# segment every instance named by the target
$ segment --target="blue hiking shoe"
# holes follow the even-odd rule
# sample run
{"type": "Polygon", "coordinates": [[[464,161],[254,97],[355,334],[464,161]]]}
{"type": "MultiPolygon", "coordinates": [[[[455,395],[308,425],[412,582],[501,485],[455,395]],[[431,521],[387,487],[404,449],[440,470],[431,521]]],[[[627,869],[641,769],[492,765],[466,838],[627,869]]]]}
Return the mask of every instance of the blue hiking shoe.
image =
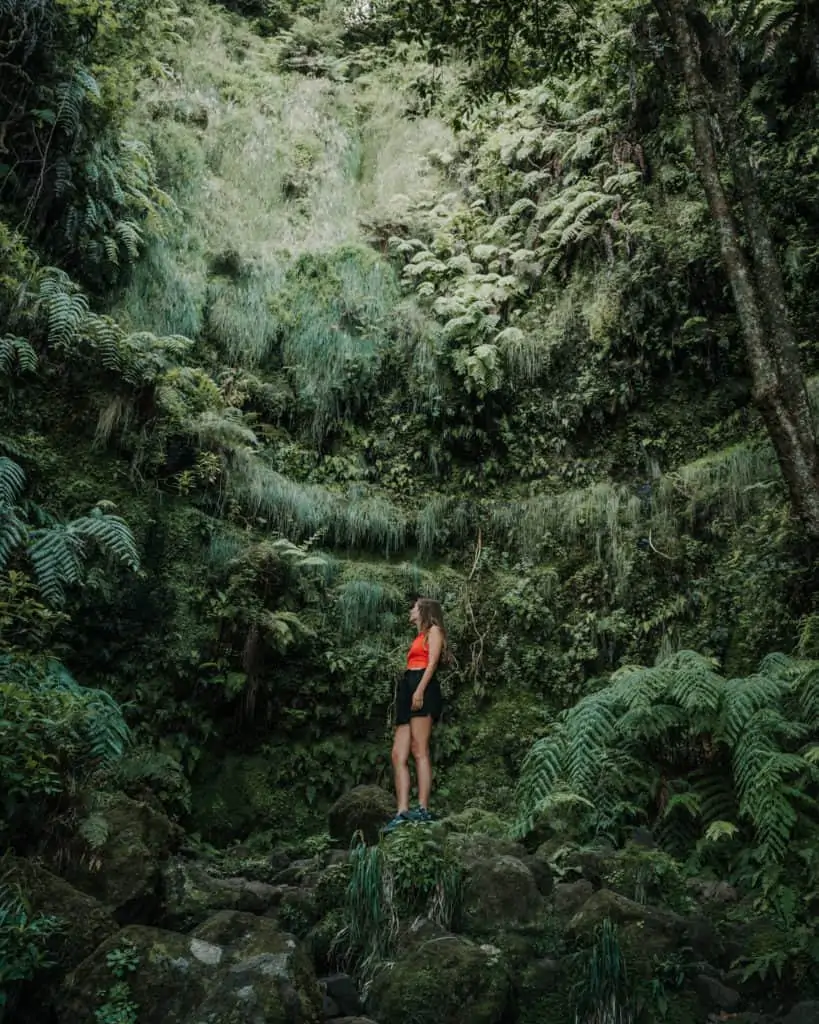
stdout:
{"type": "Polygon", "coordinates": [[[413,820],[409,812],[400,812],[395,815],[395,817],[384,826],[380,830],[382,834],[386,834],[390,833],[403,824],[413,820]]]}
{"type": "Polygon", "coordinates": [[[424,823],[429,823],[435,820],[434,816],[424,807],[419,805],[410,812],[410,818],[413,822],[424,823]]]}

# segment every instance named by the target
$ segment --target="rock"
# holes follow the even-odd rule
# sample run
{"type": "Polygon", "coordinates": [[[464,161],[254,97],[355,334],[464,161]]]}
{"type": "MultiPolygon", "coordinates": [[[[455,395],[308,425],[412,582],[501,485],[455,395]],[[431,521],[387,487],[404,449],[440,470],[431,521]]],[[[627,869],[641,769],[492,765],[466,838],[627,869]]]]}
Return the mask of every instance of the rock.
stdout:
{"type": "Polygon", "coordinates": [[[295,860],[274,876],[273,883],[277,885],[283,884],[292,885],[315,884],[320,876],[321,868],[317,858],[295,860]]]}
{"type": "Polygon", "coordinates": [[[477,944],[461,937],[446,936],[422,944],[403,956],[391,967],[385,967],[375,976],[367,1004],[376,1019],[396,1024],[501,1024],[511,1010],[512,988],[508,970],[497,947],[477,944]]]}
{"type": "Polygon", "coordinates": [[[783,1024],[819,1024],[819,1001],[804,1001],[794,1005],[783,1020],[783,1024]]]}
{"type": "Polygon", "coordinates": [[[466,863],[462,892],[461,913],[463,929],[467,934],[486,935],[502,930],[518,928],[535,922],[543,911],[543,900],[531,871],[520,859],[505,854],[488,859],[473,859],[466,863]]]}
{"type": "Polygon", "coordinates": [[[574,915],[594,893],[593,885],[584,878],[574,882],[565,882],[557,884],[554,889],[554,905],[556,913],[560,915],[574,915]]]}
{"type": "Polygon", "coordinates": [[[351,875],[351,870],[347,862],[339,863],[334,863],[325,868],[317,882],[315,890],[315,898],[318,911],[324,915],[345,905],[347,893],[347,889],[351,875]]]}
{"type": "Polygon", "coordinates": [[[695,979],[695,990],[705,1011],[724,1011],[731,1012],[736,1010],[740,1003],[740,996],[738,992],[722,983],[719,979],[705,974],[699,974],[695,979]]]}
{"type": "Polygon", "coordinates": [[[335,1019],[334,1024],[376,1024],[376,1022],[367,1017],[359,1016],[354,1017],[343,1017],[335,1019]]]}
{"type": "Polygon", "coordinates": [[[100,810],[108,825],[108,839],[98,853],[99,867],[93,870],[86,862],[75,861],[66,870],[66,877],[70,883],[108,906],[119,925],[155,920],[161,908],[161,864],[182,843],[182,830],[149,804],[117,794],[100,810]]]}
{"type": "Polygon", "coordinates": [[[324,990],[326,994],[338,1007],[338,1012],[333,1016],[342,1016],[354,1017],[359,1015],[362,1011],[362,1005],[358,991],[351,977],[346,974],[335,974],[319,979],[319,984],[324,990]]]}
{"type": "Polygon", "coordinates": [[[102,942],[120,929],[110,910],[91,896],[77,889],[36,862],[12,857],[3,866],[8,869],[3,881],[18,884],[29,904],[31,912],[57,916],[66,924],[63,930],[49,937],[46,947],[48,957],[59,971],[68,971],[85,959],[102,942]]]}
{"type": "Polygon", "coordinates": [[[284,931],[291,932],[300,938],[306,937],[311,928],[318,923],[322,916],[317,907],[312,891],[294,886],[285,886],[275,914],[280,926],[284,931]]]}
{"type": "Polygon", "coordinates": [[[682,917],[674,913],[632,901],[612,891],[603,889],[594,893],[568,923],[565,933],[570,940],[584,939],[588,942],[599,924],[607,918],[619,926],[621,943],[635,952],[640,960],[648,961],[652,955],[664,955],[681,946],[689,946],[705,963],[717,959],[720,950],[716,934],[710,923],[702,919],[682,917]]]}
{"type": "Polygon", "coordinates": [[[399,927],[397,942],[397,948],[401,953],[405,953],[431,941],[438,940],[448,936],[446,929],[426,916],[420,915],[414,918],[402,922],[399,927]]]}
{"type": "Polygon", "coordinates": [[[337,1019],[340,1015],[340,1011],[338,1006],[330,996],[325,993],[323,996],[322,1014],[325,1019],[337,1019]]]}
{"type": "Polygon", "coordinates": [[[601,846],[594,848],[577,848],[568,853],[562,860],[562,865],[565,872],[571,872],[577,877],[585,879],[590,882],[595,888],[599,888],[603,883],[609,863],[616,853],[612,846],[601,846]]]}
{"type": "Polygon", "coordinates": [[[539,858],[533,855],[526,855],[520,859],[530,871],[534,878],[539,892],[544,896],[548,896],[552,893],[554,886],[554,880],[551,868],[548,864],[539,858]]]}
{"type": "Polygon", "coordinates": [[[164,910],[160,919],[163,926],[173,930],[187,931],[220,910],[233,910],[261,914],[278,905],[286,888],[240,878],[219,879],[210,875],[201,864],[177,858],[168,862],[162,870],[164,901],[164,910]]]}
{"type": "Polygon", "coordinates": [[[521,860],[527,856],[526,850],[522,845],[506,839],[479,834],[451,833],[447,838],[447,845],[462,863],[467,864],[473,861],[482,861],[502,856],[511,857],[521,860]]]}
{"type": "Polygon", "coordinates": [[[332,838],[348,846],[356,832],[361,832],[366,843],[370,845],[378,842],[380,829],[395,813],[394,800],[386,791],[376,786],[366,785],[356,787],[342,795],[331,808],[329,812],[329,831],[332,838]]]}
{"type": "Polygon", "coordinates": [[[729,903],[736,902],[739,897],[737,889],[725,881],[714,881],[694,878],[686,881],[686,885],[694,897],[703,902],[710,903],[729,903]]]}
{"type": "Polygon", "coordinates": [[[573,996],[570,970],[560,961],[552,959],[529,960],[529,962],[516,974],[516,990],[518,1019],[522,1021],[539,1021],[544,1022],[574,1020],[574,1015],[572,1006],[573,996]]]}
{"type": "Polygon", "coordinates": [[[58,1024],[94,1024],[96,1011],[105,1002],[118,979],[108,962],[111,955],[129,945],[135,951],[136,969],[126,976],[132,1002],[136,1006],[140,1024],[200,1024],[209,1020],[225,1024],[317,1024],[321,1017],[321,996],[309,960],[293,938],[283,934],[271,921],[227,910],[212,917],[189,935],[136,925],[128,927],[106,941],[77,967],[64,986],[57,1010],[58,1024]]]}

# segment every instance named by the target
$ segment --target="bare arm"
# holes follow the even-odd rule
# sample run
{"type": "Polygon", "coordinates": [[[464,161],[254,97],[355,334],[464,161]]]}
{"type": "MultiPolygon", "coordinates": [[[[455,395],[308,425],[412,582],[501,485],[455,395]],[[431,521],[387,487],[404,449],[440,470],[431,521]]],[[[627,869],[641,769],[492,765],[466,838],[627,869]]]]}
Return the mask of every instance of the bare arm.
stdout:
{"type": "Polygon", "coordinates": [[[423,694],[436,669],[441,656],[443,645],[443,637],[441,629],[438,626],[432,625],[429,630],[427,640],[428,644],[429,658],[427,667],[416,689],[416,693],[423,694]]]}

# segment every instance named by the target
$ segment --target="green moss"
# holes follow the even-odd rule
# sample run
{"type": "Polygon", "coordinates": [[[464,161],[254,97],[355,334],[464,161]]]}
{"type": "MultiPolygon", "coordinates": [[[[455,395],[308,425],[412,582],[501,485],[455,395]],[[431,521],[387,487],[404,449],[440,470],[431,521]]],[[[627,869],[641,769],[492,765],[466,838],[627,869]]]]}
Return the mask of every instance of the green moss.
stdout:
{"type": "Polygon", "coordinates": [[[388,1020],[393,1024],[500,1024],[511,1005],[511,985],[506,966],[499,950],[489,946],[479,946],[464,939],[449,936],[431,940],[413,949],[393,966],[382,970],[374,980],[371,993],[372,1013],[378,1019],[388,1020]]]}

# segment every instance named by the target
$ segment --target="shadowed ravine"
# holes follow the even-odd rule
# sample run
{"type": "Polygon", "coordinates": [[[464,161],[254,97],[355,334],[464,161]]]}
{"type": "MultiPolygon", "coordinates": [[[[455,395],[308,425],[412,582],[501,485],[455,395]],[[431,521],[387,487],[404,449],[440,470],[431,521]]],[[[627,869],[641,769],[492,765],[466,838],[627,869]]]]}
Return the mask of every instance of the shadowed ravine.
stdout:
{"type": "Polygon", "coordinates": [[[508,3],[296,3],[292,0],[0,0],[0,1022],[14,1024],[819,1024],[817,750],[819,703],[813,414],[819,392],[815,14],[790,2],[652,7],[508,3]],[[432,729],[433,818],[382,831],[395,812],[390,752],[416,597],[441,602],[448,644],[438,672],[445,710],[432,729]]]}

